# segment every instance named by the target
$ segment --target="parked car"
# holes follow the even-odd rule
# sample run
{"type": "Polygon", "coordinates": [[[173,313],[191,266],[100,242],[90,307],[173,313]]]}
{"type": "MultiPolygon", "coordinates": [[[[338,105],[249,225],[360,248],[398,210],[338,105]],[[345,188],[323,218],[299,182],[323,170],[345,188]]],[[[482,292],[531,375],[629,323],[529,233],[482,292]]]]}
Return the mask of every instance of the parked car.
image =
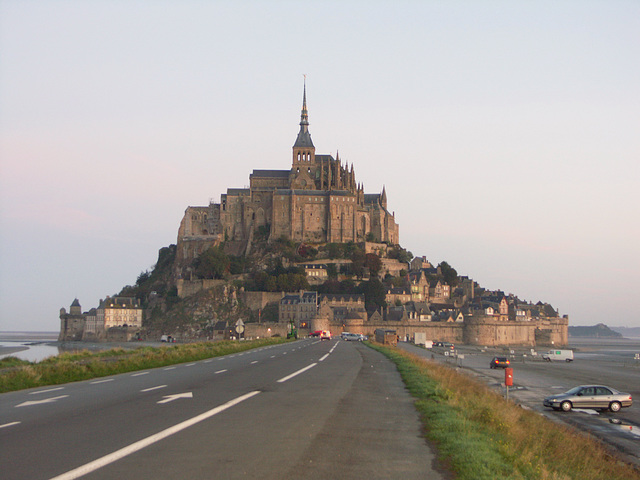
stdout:
{"type": "Polygon", "coordinates": [[[368,336],[367,335],[359,334],[358,334],[360,342],[361,341],[366,341],[368,340],[368,336]]]}
{"type": "Polygon", "coordinates": [[[632,405],[632,398],[631,394],[622,392],[607,386],[599,385],[582,385],[573,388],[564,393],[549,396],[543,399],[543,406],[550,407],[556,410],[561,410],[567,412],[574,408],[582,408],[607,409],[613,412],[617,412],[623,407],[628,407],[632,405]]]}
{"type": "Polygon", "coordinates": [[[499,368],[505,368],[509,367],[510,363],[510,361],[505,357],[495,357],[491,360],[490,365],[491,370],[492,369],[499,368]]]}
{"type": "Polygon", "coordinates": [[[362,341],[361,335],[353,333],[346,332],[342,334],[342,339],[345,341],[362,341]]]}
{"type": "Polygon", "coordinates": [[[547,353],[542,354],[542,358],[547,361],[551,362],[552,361],[559,361],[563,360],[567,362],[573,361],[574,357],[574,352],[571,350],[551,350],[547,353]]]}
{"type": "Polygon", "coordinates": [[[320,339],[323,340],[331,340],[331,332],[326,330],[324,330],[321,332],[320,339]]]}
{"type": "Polygon", "coordinates": [[[321,329],[320,330],[314,331],[309,334],[310,337],[320,337],[322,333],[321,329]]]}

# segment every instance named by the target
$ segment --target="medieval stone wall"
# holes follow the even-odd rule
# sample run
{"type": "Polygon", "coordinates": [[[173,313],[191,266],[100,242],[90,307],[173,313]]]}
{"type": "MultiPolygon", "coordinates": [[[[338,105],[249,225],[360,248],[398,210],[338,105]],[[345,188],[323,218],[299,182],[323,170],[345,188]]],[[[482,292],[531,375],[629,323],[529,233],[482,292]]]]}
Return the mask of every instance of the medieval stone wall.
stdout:
{"type": "Polygon", "coordinates": [[[282,298],[282,292],[272,292],[250,291],[245,291],[243,295],[243,299],[246,306],[252,310],[256,311],[264,308],[267,304],[277,302],[282,298]]]}
{"type": "Polygon", "coordinates": [[[227,284],[227,280],[215,279],[201,279],[193,280],[177,279],[177,291],[179,298],[185,298],[193,295],[204,289],[208,289],[213,287],[227,284]]]}

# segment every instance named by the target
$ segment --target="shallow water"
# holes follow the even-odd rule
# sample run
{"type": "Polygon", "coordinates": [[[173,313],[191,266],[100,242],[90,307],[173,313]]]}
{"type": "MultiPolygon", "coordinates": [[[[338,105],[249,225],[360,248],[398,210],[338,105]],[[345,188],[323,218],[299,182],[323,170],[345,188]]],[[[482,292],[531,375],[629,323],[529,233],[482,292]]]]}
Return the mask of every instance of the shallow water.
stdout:
{"type": "Polygon", "coordinates": [[[0,359],[9,356],[13,356],[26,361],[37,362],[49,357],[58,355],[60,353],[60,349],[56,346],[43,343],[35,343],[32,341],[23,342],[15,341],[0,341],[0,359]],[[20,351],[16,351],[19,347],[20,351]]]}
{"type": "Polygon", "coordinates": [[[0,358],[11,356],[24,360],[32,362],[37,362],[49,357],[58,355],[61,351],[57,346],[50,343],[57,341],[58,332],[24,332],[14,331],[10,332],[2,331],[0,334],[0,358]]]}

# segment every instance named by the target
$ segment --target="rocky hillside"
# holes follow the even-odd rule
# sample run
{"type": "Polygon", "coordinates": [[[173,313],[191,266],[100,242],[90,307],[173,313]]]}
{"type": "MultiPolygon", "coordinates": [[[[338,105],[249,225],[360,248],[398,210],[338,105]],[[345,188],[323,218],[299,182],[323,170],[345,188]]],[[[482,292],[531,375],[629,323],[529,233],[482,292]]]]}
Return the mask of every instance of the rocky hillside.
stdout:
{"type": "Polygon", "coordinates": [[[623,336],[621,334],[611,329],[604,324],[601,323],[594,326],[568,326],[568,332],[570,337],[579,337],[602,338],[620,338],[623,336]]]}

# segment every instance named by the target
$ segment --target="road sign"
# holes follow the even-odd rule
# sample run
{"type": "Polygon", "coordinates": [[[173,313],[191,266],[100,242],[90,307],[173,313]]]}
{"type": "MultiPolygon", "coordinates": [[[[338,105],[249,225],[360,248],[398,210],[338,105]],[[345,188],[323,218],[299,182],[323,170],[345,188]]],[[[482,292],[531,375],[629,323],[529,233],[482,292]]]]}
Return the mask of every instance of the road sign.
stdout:
{"type": "Polygon", "coordinates": [[[242,334],[244,331],[245,330],[244,323],[240,318],[236,323],[235,331],[239,334],[242,334]]]}

